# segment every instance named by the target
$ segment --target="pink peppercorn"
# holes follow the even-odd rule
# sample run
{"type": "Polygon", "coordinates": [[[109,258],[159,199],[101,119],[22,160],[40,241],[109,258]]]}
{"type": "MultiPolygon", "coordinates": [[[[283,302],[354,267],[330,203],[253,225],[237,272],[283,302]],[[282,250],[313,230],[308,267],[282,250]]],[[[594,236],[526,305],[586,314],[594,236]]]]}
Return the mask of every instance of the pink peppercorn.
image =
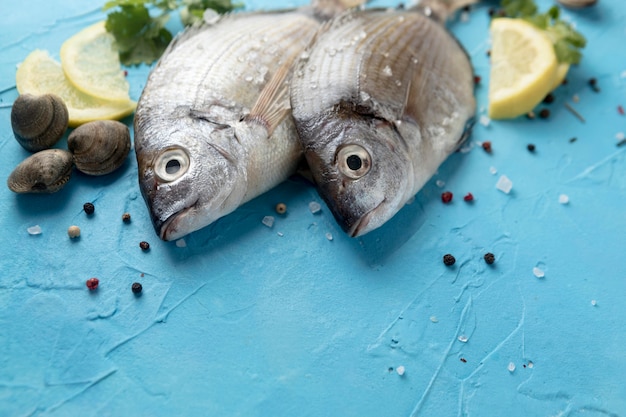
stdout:
{"type": "Polygon", "coordinates": [[[464,201],[469,202],[473,201],[474,199],[473,195],[470,193],[468,193],[463,197],[464,201]]]}
{"type": "Polygon", "coordinates": [[[99,284],[99,279],[97,278],[91,278],[86,281],[86,285],[89,290],[93,290],[92,291],[97,289],[99,284]]]}
{"type": "Polygon", "coordinates": [[[441,198],[443,203],[449,203],[452,201],[453,195],[451,192],[447,191],[442,193],[441,198]]]}

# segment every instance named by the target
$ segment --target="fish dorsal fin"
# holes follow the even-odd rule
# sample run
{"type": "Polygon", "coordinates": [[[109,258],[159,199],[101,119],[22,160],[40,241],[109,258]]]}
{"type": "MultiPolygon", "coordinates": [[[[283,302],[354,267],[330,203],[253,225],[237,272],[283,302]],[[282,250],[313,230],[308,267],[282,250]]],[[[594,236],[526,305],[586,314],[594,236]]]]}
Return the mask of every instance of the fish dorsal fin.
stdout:
{"type": "Polygon", "coordinates": [[[334,17],[347,10],[350,9],[361,6],[368,2],[370,0],[312,0],[311,7],[316,15],[324,20],[334,17]]]}
{"type": "Polygon", "coordinates": [[[281,64],[272,77],[264,87],[249,114],[245,116],[244,120],[257,122],[266,126],[268,132],[268,136],[271,136],[274,130],[289,113],[290,109],[288,102],[289,85],[287,81],[289,75],[292,71],[295,61],[300,52],[287,56],[285,61],[281,64]]]}

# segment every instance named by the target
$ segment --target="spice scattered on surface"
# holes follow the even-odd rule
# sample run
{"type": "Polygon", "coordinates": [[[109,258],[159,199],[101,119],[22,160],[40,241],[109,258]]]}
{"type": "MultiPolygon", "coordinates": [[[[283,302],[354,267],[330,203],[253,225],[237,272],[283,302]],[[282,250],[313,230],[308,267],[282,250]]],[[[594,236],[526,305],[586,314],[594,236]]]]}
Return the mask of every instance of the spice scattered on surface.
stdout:
{"type": "Polygon", "coordinates": [[[549,117],[550,115],[550,110],[546,108],[540,110],[539,115],[540,118],[545,119],[549,117]]]}
{"type": "Polygon", "coordinates": [[[591,299],[591,305],[593,306],[597,306],[597,302],[594,298],[592,301],[591,299]]]}
{"type": "Polygon", "coordinates": [[[525,115],[529,119],[534,119],[536,116],[534,112],[532,111],[531,111],[525,115]]]}
{"type": "Polygon", "coordinates": [[[124,223],[130,223],[131,219],[131,217],[130,213],[125,213],[122,215],[122,219],[124,223]]]}
{"type": "Polygon", "coordinates": [[[454,256],[450,254],[445,254],[443,257],[443,261],[446,266],[450,266],[454,265],[456,261],[454,256]]]}
{"type": "Polygon", "coordinates": [[[493,253],[489,252],[488,252],[483,257],[486,263],[491,265],[492,264],[495,262],[495,256],[493,253]]]}
{"type": "Polygon", "coordinates": [[[626,134],[623,132],[618,132],[615,136],[615,138],[619,141],[624,140],[626,138],[626,134]]]}
{"type": "Polygon", "coordinates": [[[537,267],[533,267],[533,273],[535,277],[540,278],[544,278],[545,276],[545,272],[541,269],[537,267]]]}
{"type": "Polygon", "coordinates": [[[92,291],[97,289],[99,285],[99,279],[97,278],[91,278],[86,281],[86,285],[88,289],[92,291]]]}
{"type": "Polygon", "coordinates": [[[482,115],[481,115],[479,119],[479,123],[484,126],[487,127],[488,127],[491,121],[491,120],[488,116],[482,115]]]}
{"type": "Polygon", "coordinates": [[[536,148],[534,144],[528,144],[527,147],[528,151],[533,152],[537,149],[536,148]]]}
{"type": "Polygon", "coordinates": [[[287,208],[286,204],[282,203],[278,203],[275,207],[275,211],[279,214],[285,214],[287,210],[287,208]]]}
{"type": "Polygon", "coordinates": [[[435,316],[431,316],[430,319],[431,322],[434,323],[438,323],[439,321],[437,317],[435,316]]]}
{"type": "Polygon", "coordinates": [[[486,54],[489,58],[491,55],[491,50],[487,50],[486,53],[486,54]]]}
{"type": "Polygon", "coordinates": [[[583,123],[585,123],[585,119],[584,118],[577,110],[572,107],[569,103],[565,102],[564,104],[565,108],[569,111],[583,123]]]}
{"type": "Polygon", "coordinates": [[[444,187],[445,185],[445,181],[441,180],[437,180],[436,182],[436,186],[440,188],[444,187]]]}
{"type": "Polygon", "coordinates": [[[284,233],[282,232],[277,232],[277,234],[279,237],[283,237],[284,235],[284,233]]]}
{"type": "Polygon", "coordinates": [[[554,102],[555,97],[554,96],[552,93],[548,93],[544,99],[543,98],[543,103],[550,104],[553,102],[554,102]]]}
{"type": "Polygon", "coordinates": [[[528,368],[532,368],[534,367],[534,363],[531,361],[529,361],[528,364],[528,368]]]}
{"type": "Polygon", "coordinates": [[[619,114],[621,115],[625,115],[625,112],[623,106],[619,105],[618,105],[617,109],[619,114]]]}
{"type": "Polygon", "coordinates": [[[318,203],[314,201],[313,201],[309,203],[309,209],[312,214],[315,214],[321,211],[321,205],[318,203]]]}
{"type": "Polygon", "coordinates": [[[453,193],[449,192],[450,191],[446,191],[441,194],[441,198],[442,202],[446,204],[451,202],[453,198],[453,193]]]}
{"type": "Polygon", "coordinates": [[[79,227],[75,225],[73,225],[68,228],[68,236],[73,239],[79,237],[81,232],[79,227]]]}
{"type": "Polygon", "coordinates": [[[565,205],[569,203],[569,199],[568,195],[564,194],[560,194],[558,200],[560,204],[565,205]]]}
{"type": "Polygon", "coordinates": [[[568,140],[570,141],[568,142],[573,143],[577,141],[577,138],[575,137],[573,137],[568,140]]]}
{"type": "Polygon", "coordinates": [[[475,85],[476,85],[480,84],[481,80],[481,77],[479,75],[475,75],[474,77],[474,81],[475,85]]]}
{"type": "Polygon", "coordinates": [[[403,366],[398,366],[396,369],[396,371],[399,376],[403,376],[405,373],[405,367],[403,366]]]}
{"type": "Polygon", "coordinates": [[[40,235],[42,232],[42,230],[40,226],[39,225],[35,225],[27,228],[27,232],[31,235],[40,235]]]}
{"type": "Polygon", "coordinates": [[[590,86],[594,92],[599,92],[600,90],[600,89],[597,85],[597,79],[595,78],[590,78],[588,82],[590,86]]]}
{"type": "Polygon", "coordinates": [[[511,373],[515,371],[516,367],[514,363],[512,362],[509,363],[507,368],[510,373],[511,371],[511,373]]]}
{"type": "Polygon", "coordinates": [[[176,240],[175,245],[180,248],[185,248],[187,246],[186,242],[187,241],[183,238],[176,240]]]}
{"type": "Polygon", "coordinates": [[[464,358],[460,358],[460,361],[464,363],[467,363],[467,360],[464,358]]]}
{"type": "Polygon", "coordinates": [[[139,243],[140,248],[144,251],[148,251],[150,248],[149,242],[143,241],[139,243]]]}
{"type": "Polygon", "coordinates": [[[264,216],[262,220],[262,224],[269,228],[272,228],[274,224],[275,218],[272,216],[264,216]]]}
{"type": "Polygon", "coordinates": [[[467,342],[469,338],[466,335],[462,334],[463,335],[459,335],[457,339],[461,342],[464,343],[466,343],[467,342]]]}
{"type": "Polygon", "coordinates": [[[578,103],[580,101],[580,97],[578,95],[574,95],[573,97],[572,95],[572,100],[574,103],[578,103]]]}
{"type": "Polygon", "coordinates": [[[512,181],[507,177],[505,175],[501,175],[496,185],[496,188],[506,194],[509,194],[512,189],[513,185],[512,181]]]}
{"type": "Polygon", "coordinates": [[[473,194],[468,192],[463,198],[464,201],[468,202],[472,202],[474,199],[473,194]]]}
{"type": "Polygon", "coordinates": [[[83,209],[87,215],[92,215],[95,211],[95,207],[93,203],[89,202],[88,202],[83,205],[83,209]]]}
{"type": "Polygon", "coordinates": [[[333,239],[333,237],[331,233],[329,232],[328,231],[325,235],[327,239],[327,240],[332,241],[333,239]]]}
{"type": "Polygon", "coordinates": [[[490,141],[483,141],[481,145],[484,150],[488,153],[491,153],[492,151],[492,145],[490,141]]]}
{"type": "Polygon", "coordinates": [[[137,282],[134,282],[131,287],[131,291],[136,295],[140,295],[142,292],[142,284],[137,282]]]}
{"type": "Polygon", "coordinates": [[[489,169],[489,172],[493,175],[497,174],[497,169],[495,167],[491,166],[489,169]]]}

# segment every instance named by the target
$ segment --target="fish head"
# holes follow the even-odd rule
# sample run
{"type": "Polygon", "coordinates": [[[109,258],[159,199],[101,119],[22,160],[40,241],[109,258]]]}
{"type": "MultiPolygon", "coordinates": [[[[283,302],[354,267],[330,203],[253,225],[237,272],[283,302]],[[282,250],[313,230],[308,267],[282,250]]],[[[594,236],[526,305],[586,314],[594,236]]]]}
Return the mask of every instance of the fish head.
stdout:
{"type": "Polygon", "coordinates": [[[320,194],[327,204],[341,228],[352,237],[363,235],[381,226],[397,212],[408,198],[405,193],[412,188],[413,168],[404,142],[392,123],[376,118],[355,116],[346,118],[330,118],[316,124],[309,132],[316,131],[315,136],[317,140],[310,142],[305,154],[320,194]]]}
{"type": "Polygon", "coordinates": [[[158,236],[165,241],[174,240],[202,228],[231,211],[230,207],[237,206],[245,191],[245,182],[242,186],[241,169],[235,156],[237,151],[229,138],[234,134],[229,126],[213,124],[206,121],[187,117],[173,119],[163,123],[147,123],[139,117],[135,118],[135,145],[139,176],[140,189],[148,207],[153,225],[158,236]]]}

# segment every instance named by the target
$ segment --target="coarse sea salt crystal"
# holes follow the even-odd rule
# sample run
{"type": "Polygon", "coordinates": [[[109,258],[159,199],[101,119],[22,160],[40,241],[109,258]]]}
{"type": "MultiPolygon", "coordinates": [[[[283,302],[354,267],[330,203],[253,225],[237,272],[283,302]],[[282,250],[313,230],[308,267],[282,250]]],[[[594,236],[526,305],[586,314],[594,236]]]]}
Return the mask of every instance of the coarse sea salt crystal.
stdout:
{"type": "Polygon", "coordinates": [[[436,186],[441,188],[445,186],[445,181],[441,180],[437,180],[436,182],[436,186]]]}
{"type": "Polygon", "coordinates": [[[40,226],[39,225],[35,225],[27,228],[27,232],[31,235],[40,235],[42,232],[42,230],[40,226]]]}
{"type": "Polygon", "coordinates": [[[177,247],[182,248],[183,248],[187,246],[186,242],[184,238],[183,238],[176,240],[176,242],[175,243],[177,247]]]}
{"type": "Polygon", "coordinates": [[[403,376],[405,372],[405,367],[403,366],[398,366],[396,369],[396,371],[399,376],[403,376]]]}
{"type": "Polygon", "coordinates": [[[481,115],[479,119],[479,123],[486,127],[488,127],[491,121],[491,120],[488,116],[482,115],[481,115]]]}
{"type": "Polygon", "coordinates": [[[592,301],[591,299],[591,305],[593,306],[597,306],[597,302],[594,298],[592,301]]]}
{"type": "Polygon", "coordinates": [[[620,75],[621,78],[626,78],[626,70],[624,70],[620,75]]]}
{"type": "Polygon", "coordinates": [[[327,240],[332,241],[333,239],[333,237],[331,233],[329,232],[325,234],[325,235],[327,239],[327,240]]]}
{"type": "Polygon", "coordinates": [[[459,18],[461,22],[468,22],[470,17],[469,13],[465,11],[461,13],[460,18],[459,18]]]}
{"type": "Polygon", "coordinates": [[[265,216],[262,220],[262,224],[268,227],[268,228],[272,228],[275,220],[273,216],[265,216]]]}
{"type": "Polygon", "coordinates": [[[431,316],[430,319],[431,322],[434,323],[438,323],[439,320],[438,319],[436,316],[431,316]]]}
{"type": "Polygon", "coordinates": [[[512,189],[513,185],[512,181],[507,177],[505,175],[501,175],[497,183],[496,184],[496,188],[506,194],[509,194],[512,189]]]}
{"type": "Polygon", "coordinates": [[[493,175],[497,174],[497,169],[495,167],[491,166],[489,169],[489,172],[493,175]]]}
{"type": "Polygon", "coordinates": [[[625,133],[623,132],[618,132],[615,136],[615,138],[619,141],[624,140],[626,137],[625,133]]]}
{"type": "Polygon", "coordinates": [[[309,203],[309,209],[312,214],[315,214],[321,211],[321,205],[318,203],[314,201],[313,201],[309,203]]]}
{"type": "Polygon", "coordinates": [[[458,338],[459,341],[463,343],[466,343],[468,341],[468,337],[465,335],[459,335],[458,338]]]}
{"type": "Polygon", "coordinates": [[[560,194],[559,197],[559,203],[565,205],[569,203],[569,197],[565,194],[560,194]]]}
{"type": "Polygon", "coordinates": [[[546,277],[545,276],[545,272],[541,269],[537,267],[534,267],[533,269],[533,273],[535,277],[540,278],[546,277]]]}
{"type": "Polygon", "coordinates": [[[516,367],[514,363],[512,362],[509,363],[507,368],[510,373],[511,371],[511,373],[515,371],[516,367]]]}

